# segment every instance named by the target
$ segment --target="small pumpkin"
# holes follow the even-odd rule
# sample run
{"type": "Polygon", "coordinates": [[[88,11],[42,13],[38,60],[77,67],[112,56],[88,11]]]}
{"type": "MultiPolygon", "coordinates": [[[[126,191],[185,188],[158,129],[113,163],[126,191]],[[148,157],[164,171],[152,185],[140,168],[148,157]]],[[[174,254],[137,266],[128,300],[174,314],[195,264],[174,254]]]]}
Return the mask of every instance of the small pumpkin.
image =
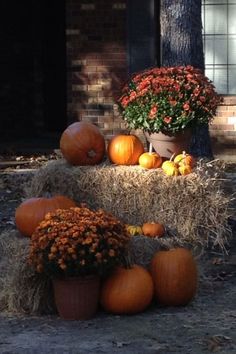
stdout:
{"type": "Polygon", "coordinates": [[[177,155],[174,159],[174,162],[180,166],[184,165],[188,165],[192,168],[194,167],[195,161],[194,157],[193,156],[189,154],[184,151],[183,150],[182,154],[177,155]]]}
{"type": "Polygon", "coordinates": [[[144,223],[142,227],[143,235],[150,237],[161,237],[163,236],[165,232],[165,229],[163,225],[164,224],[158,223],[150,222],[152,223],[144,223]]]}
{"type": "Polygon", "coordinates": [[[63,156],[70,164],[75,165],[93,165],[97,164],[101,162],[105,154],[105,140],[99,129],[91,123],[87,122],[75,122],[67,127],[67,128],[62,134],[60,141],[60,148],[63,156]]]}
{"type": "Polygon", "coordinates": [[[164,161],[161,167],[162,167],[162,169],[166,175],[171,176],[178,176],[179,174],[178,168],[178,164],[177,164],[172,160],[175,154],[173,154],[170,159],[171,160],[164,161]]]}
{"type": "Polygon", "coordinates": [[[55,211],[57,209],[67,209],[71,207],[75,207],[76,206],[75,202],[66,196],[59,195],[48,198],[44,197],[32,198],[27,199],[20,204],[16,209],[15,214],[15,221],[17,229],[25,236],[31,236],[40,222],[44,219],[45,215],[49,212],[55,211]]]}
{"type": "Polygon", "coordinates": [[[139,165],[144,168],[149,169],[159,168],[160,167],[162,163],[162,159],[160,155],[154,152],[144,152],[139,158],[139,165]]]}
{"type": "Polygon", "coordinates": [[[179,173],[182,175],[186,175],[191,173],[192,171],[192,167],[190,165],[186,164],[181,164],[178,168],[179,173]]]}
{"type": "Polygon", "coordinates": [[[140,226],[136,225],[126,225],[126,228],[129,233],[129,234],[133,236],[142,234],[142,228],[140,226]]]}
{"type": "Polygon", "coordinates": [[[155,296],[158,302],[161,304],[169,306],[174,306],[185,305],[192,300],[196,293],[198,282],[198,275],[197,266],[190,250],[183,248],[176,248],[174,249],[159,251],[154,255],[151,261],[151,265],[150,270],[153,278],[155,291],[155,296]]]}
{"type": "Polygon", "coordinates": [[[118,165],[134,165],[138,163],[140,155],[144,154],[144,147],[141,141],[137,136],[133,135],[118,135],[113,137],[110,141],[108,145],[108,155],[111,162],[118,165]]]}
{"type": "Polygon", "coordinates": [[[153,282],[152,278],[150,274],[144,267],[138,265],[134,265],[130,268],[126,268],[120,267],[115,270],[102,284],[100,301],[103,308],[107,311],[111,313],[118,314],[132,314],[144,311],[152,301],[154,289],[153,282]]]}

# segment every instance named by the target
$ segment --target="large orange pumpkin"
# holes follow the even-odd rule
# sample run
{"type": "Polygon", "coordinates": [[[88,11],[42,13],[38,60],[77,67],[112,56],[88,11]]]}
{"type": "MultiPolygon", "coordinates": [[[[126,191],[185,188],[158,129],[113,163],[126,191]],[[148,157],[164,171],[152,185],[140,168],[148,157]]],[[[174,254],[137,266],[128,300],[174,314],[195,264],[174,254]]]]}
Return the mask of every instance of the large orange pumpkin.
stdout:
{"type": "Polygon", "coordinates": [[[138,265],[134,265],[128,269],[120,267],[115,270],[104,282],[102,286],[101,293],[101,297],[100,301],[103,308],[107,311],[116,314],[132,314],[140,312],[146,309],[151,302],[153,297],[154,287],[152,278],[149,272],[144,268],[138,265]]]}
{"type": "Polygon", "coordinates": [[[62,196],[58,195],[50,198],[43,198],[45,197],[37,198],[31,198],[27,199],[20,204],[17,208],[15,214],[15,221],[17,228],[23,235],[27,236],[31,236],[39,224],[44,218],[47,213],[53,211],[57,209],[65,209],[76,206],[75,202],[66,196],[62,196]]]}
{"type": "Polygon", "coordinates": [[[163,305],[172,306],[185,305],[192,300],[196,293],[198,280],[197,266],[192,254],[188,249],[182,248],[177,248],[164,251],[158,251],[153,257],[151,264],[151,273],[153,278],[155,291],[155,296],[158,302],[163,305]]]}
{"type": "Polygon", "coordinates": [[[144,147],[141,141],[137,136],[133,135],[117,135],[111,139],[108,145],[108,154],[109,158],[114,164],[123,165],[133,165],[138,164],[139,157],[144,153],[144,147]]]}
{"type": "Polygon", "coordinates": [[[87,122],[75,122],[67,127],[67,128],[63,133],[60,140],[60,148],[63,156],[70,164],[75,165],[93,165],[97,164],[101,162],[104,156],[105,152],[105,140],[103,136],[97,127],[91,123],[87,122]]]}
{"type": "Polygon", "coordinates": [[[163,236],[165,232],[165,228],[164,228],[163,224],[151,222],[149,223],[144,223],[142,226],[143,235],[150,237],[161,237],[163,236]]]}
{"type": "Polygon", "coordinates": [[[139,158],[139,165],[145,168],[150,169],[158,168],[160,167],[162,163],[162,159],[160,155],[154,152],[144,152],[139,158]]]}

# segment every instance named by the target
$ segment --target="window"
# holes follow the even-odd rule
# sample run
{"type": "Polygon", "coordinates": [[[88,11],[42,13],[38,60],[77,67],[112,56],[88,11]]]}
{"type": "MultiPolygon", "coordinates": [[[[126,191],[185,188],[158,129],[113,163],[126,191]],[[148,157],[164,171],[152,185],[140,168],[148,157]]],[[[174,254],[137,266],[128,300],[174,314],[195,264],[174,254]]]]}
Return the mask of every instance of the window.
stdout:
{"type": "Polygon", "coordinates": [[[213,82],[218,92],[222,94],[236,94],[236,0],[203,0],[202,5],[203,40],[205,60],[205,73],[213,82]]]}

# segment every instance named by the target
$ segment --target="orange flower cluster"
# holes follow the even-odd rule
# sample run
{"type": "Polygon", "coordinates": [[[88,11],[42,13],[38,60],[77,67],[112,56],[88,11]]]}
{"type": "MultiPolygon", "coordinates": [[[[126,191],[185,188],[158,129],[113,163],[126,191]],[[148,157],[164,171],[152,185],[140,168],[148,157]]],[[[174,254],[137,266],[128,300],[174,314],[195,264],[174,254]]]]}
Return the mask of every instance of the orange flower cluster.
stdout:
{"type": "Polygon", "coordinates": [[[74,276],[96,274],[103,274],[118,264],[122,255],[125,251],[130,237],[123,223],[110,214],[101,209],[93,211],[84,205],[80,207],[72,208],[65,210],[58,209],[57,211],[47,214],[45,218],[36,229],[31,238],[30,248],[29,263],[34,266],[38,272],[45,272],[51,276],[61,276],[59,275],[74,276]]]}
{"type": "Polygon", "coordinates": [[[216,114],[216,110],[221,101],[221,97],[217,93],[211,81],[198,69],[191,66],[177,66],[175,67],[164,67],[147,69],[141,72],[133,74],[122,90],[122,94],[118,99],[118,103],[124,119],[130,129],[141,129],[150,133],[156,133],[160,132],[175,133],[181,131],[186,128],[191,128],[203,124],[210,123],[216,114]]]}

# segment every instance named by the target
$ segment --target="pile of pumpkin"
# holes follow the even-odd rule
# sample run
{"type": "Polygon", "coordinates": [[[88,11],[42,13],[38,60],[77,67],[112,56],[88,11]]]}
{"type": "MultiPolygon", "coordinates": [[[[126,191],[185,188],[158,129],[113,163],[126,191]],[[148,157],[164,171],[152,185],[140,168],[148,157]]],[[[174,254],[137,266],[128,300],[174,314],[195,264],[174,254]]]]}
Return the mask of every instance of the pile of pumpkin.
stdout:
{"type": "MultiPolygon", "coordinates": [[[[139,265],[133,265],[129,267],[119,267],[103,281],[100,299],[101,305],[106,311],[116,314],[130,314],[140,312],[146,309],[155,297],[159,304],[171,306],[186,305],[195,295],[197,287],[197,267],[191,252],[184,248],[177,248],[166,251],[159,251],[152,257],[149,270],[139,265]]],[[[145,153],[143,145],[139,138],[133,135],[117,135],[109,142],[107,151],[110,161],[119,165],[134,165],[139,163],[144,168],[162,168],[167,175],[173,175],[190,173],[193,162],[192,156],[184,153],[176,157],[173,162],[169,161],[162,162],[162,158],[156,153],[151,152],[145,153]]],[[[94,165],[100,163],[105,155],[105,140],[97,127],[90,123],[84,122],[79,122],[71,125],[63,132],[60,142],[60,148],[65,159],[72,165],[94,165]]],[[[57,209],[64,209],[76,206],[75,201],[60,195],[51,197],[30,198],[22,202],[16,210],[15,217],[16,226],[23,235],[30,237],[39,223],[43,220],[46,214],[57,209]]],[[[163,237],[165,230],[163,224],[149,222],[141,226],[127,225],[127,229],[131,235],[142,235],[152,237],[163,237]]]]}
{"type": "MultiPolygon", "coordinates": [[[[160,305],[173,306],[185,305],[191,301],[196,294],[198,279],[196,264],[191,252],[185,248],[175,248],[168,250],[158,251],[153,256],[148,269],[136,264],[128,267],[119,267],[104,280],[101,287],[100,302],[103,308],[108,312],[116,314],[134,314],[145,310],[151,303],[154,298],[160,305]]],[[[44,218],[47,213],[59,209],[65,209],[76,206],[73,200],[63,196],[55,196],[50,198],[30,198],[21,203],[16,210],[15,217],[16,225],[19,231],[24,235],[30,237],[38,225],[44,218]]],[[[161,237],[164,233],[164,225],[157,223],[144,223],[142,227],[127,225],[127,228],[131,234],[135,234],[140,233],[150,237],[161,237]]]]}
{"type": "MultiPolygon", "coordinates": [[[[189,153],[184,152],[174,157],[175,153],[168,161],[163,161],[162,157],[156,152],[152,152],[152,145],[150,144],[149,152],[145,152],[143,144],[137,136],[133,135],[120,135],[115,136],[109,141],[107,149],[107,154],[111,162],[117,165],[139,165],[144,168],[149,169],[162,168],[165,174],[171,176],[186,175],[192,172],[192,169],[194,165],[194,158],[189,153]]],[[[94,165],[100,163],[104,158],[106,150],[104,137],[96,126],[88,122],[77,122],[70,125],[63,133],[60,140],[60,148],[63,156],[71,165],[94,165]]]]}

